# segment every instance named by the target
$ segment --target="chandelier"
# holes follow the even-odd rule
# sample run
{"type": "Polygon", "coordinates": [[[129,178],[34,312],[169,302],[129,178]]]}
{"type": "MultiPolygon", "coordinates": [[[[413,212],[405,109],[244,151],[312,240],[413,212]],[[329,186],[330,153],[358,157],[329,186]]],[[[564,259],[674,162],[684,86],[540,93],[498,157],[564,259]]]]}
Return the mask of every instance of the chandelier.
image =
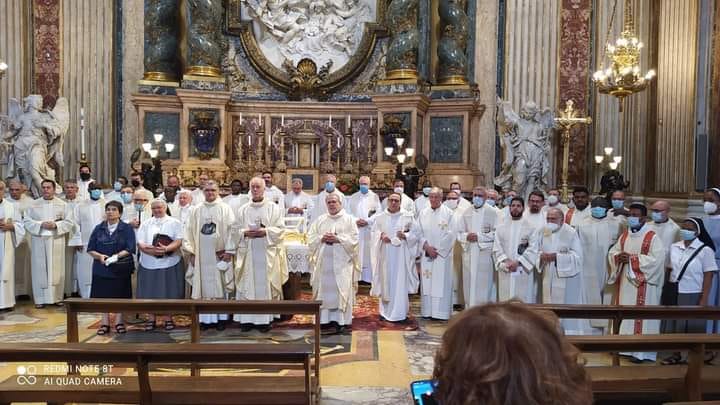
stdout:
{"type": "Polygon", "coordinates": [[[600,69],[593,74],[593,80],[600,93],[617,97],[619,101],[619,111],[623,112],[623,102],[626,97],[644,90],[656,74],[653,69],[641,76],[640,61],[640,52],[643,47],[643,43],[639,41],[635,34],[631,3],[629,0],[625,0],[624,9],[624,28],[614,45],[609,42],[609,37],[615,15],[617,0],[615,0],[611,18],[606,37],[606,45],[605,52],[601,61],[600,69]],[[612,64],[604,70],[603,61],[606,54],[612,64]]]}

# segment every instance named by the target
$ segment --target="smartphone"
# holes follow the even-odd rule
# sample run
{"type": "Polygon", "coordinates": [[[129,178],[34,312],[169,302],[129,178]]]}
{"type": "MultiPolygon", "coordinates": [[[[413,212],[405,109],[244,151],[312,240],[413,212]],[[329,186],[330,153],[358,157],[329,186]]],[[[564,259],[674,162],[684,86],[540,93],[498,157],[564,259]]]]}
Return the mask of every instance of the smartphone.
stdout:
{"type": "Polygon", "coordinates": [[[411,383],[411,391],[414,402],[415,405],[438,405],[434,392],[436,386],[436,382],[432,380],[419,380],[411,383]]]}

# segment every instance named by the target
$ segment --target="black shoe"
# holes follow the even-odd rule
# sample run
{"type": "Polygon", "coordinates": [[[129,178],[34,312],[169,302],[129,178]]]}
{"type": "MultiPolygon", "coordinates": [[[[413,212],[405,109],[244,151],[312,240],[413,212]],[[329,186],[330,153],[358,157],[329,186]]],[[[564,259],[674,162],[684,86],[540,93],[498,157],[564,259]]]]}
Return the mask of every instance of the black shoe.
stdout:
{"type": "Polygon", "coordinates": [[[251,330],[252,330],[253,325],[250,323],[243,323],[239,325],[242,332],[248,332],[251,330]]]}
{"type": "Polygon", "coordinates": [[[205,323],[200,323],[200,330],[204,330],[203,331],[208,329],[209,328],[209,324],[205,323]]]}
{"type": "Polygon", "coordinates": [[[263,325],[255,325],[255,327],[258,331],[262,333],[266,333],[270,331],[271,330],[271,326],[267,324],[263,325]]]}
{"type": "Polygon", "coordinates": [[[338,334],[342,334],[346,331],[346,327],[341,325],[336,325],[335,329],[335,333],[338,334]]]}
{"type": "Polygon", "coordinates": [[[226,329],[226,326],[224,321],[218,321],[215,326],[215,329],[218,331],[222,331],[226,329]]]}
{"type": "Polygon", "coordinates": [[[358,284],[361,285],[366,286],[370,286],[371,284],[372,283],[360,280],[359,282],[358,280],[358,284]]]}

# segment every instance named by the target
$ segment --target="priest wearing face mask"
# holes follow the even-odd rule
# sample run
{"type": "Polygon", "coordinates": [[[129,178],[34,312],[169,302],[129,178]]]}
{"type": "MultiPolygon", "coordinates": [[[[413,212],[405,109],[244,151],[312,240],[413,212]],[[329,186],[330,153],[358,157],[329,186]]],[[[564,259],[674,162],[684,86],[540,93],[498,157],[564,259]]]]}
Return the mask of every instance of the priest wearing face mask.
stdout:
{"type": "MultiPolygon", "coordinates": [[[[664,265],[665,272],[663,285],[668,281],[672,267],[670,260],[670,248],[672,244],[680,240],[679,232],[681,228],[669,217],[670,211],[670,204],[662,199],[652,204],[650,208],[651,221],[647,225],[648,229],[654,231],[663,243],[666,254],[664,265]]],[[[661,331],[664,333],[669,332],[673,329],[672,325],[674,322],[661,321],[661,331]]],[[[671,303],[666,302],[666,297],[662,297],[661,304],[668,305],[671,303]]]]}
{"type": "MultiPolygon", "coordinates": [[[[538,248],[539,253],[536,267],[542,280],[541,296],[543,304],[585,304],[582,248],[579,237],[575,229],[564,223],[564,213],[558,208],[549,208],[547,214],[547,223],[540,233],[538,248]]],[[[561,323],[566,335],[582,335],[590,332],[590,325],[587,320],[579,319],[562,319],[561,323]]]]}
{"type": "Polygon", "coordinates": [[[86,164],[81,164],[79,168],[79,180],[77,181],[78,187],[78,199],[85,200],[89,198],[89,194],[88,189],[89,184],[95,181],[91,176],[91,171],[90,167],[86,164]]]}
{"type": "MultiPolygon", "coordinates": [[[[715,254],[716,262],[720,268],[720,188],[708,188],[704,194],[704,202],[703,209],[705,214],[702,218],[706,229],[716,247],[715,254]]],[[[715,273],[712,281],[710,293],[707,301],[709,306],[720,306],[720,273],[715,273]]],[[[717,321],[713,320],[707,322],[707,333],[720,333],[720,320],[717,321]]]]}
{"type": "Polygon", "coordinates": [[[308,242],[310,250],[310,262],[313,269],[310,283],[313,291],[313,299],[322,301],[320,317],[320,324],[333,326],[336,333],[342,333],[345,326],[352,325],[352,313],[360,270],[358,259],[358,229],[355,223],[355,218],[346,212],[340,204],[340,197],[331,194],[326,197],[328,213],[323,215],[314,222],[308,231],[308,242]]]}
{"type": "Polygon", "coordinates": [[[510,216],[503,221],[496,229],[493,251],[496,271],[498,272],[498,301],[506,301],[512,299],[519,299],[527,303],[537,303],[537,289],[535,273],[535,265],[538,259],[538,242],[539,232],[535,227],[523,219],[524,203],[520,197],[514,197],[508,207],[510,216]]]}
{"type": "Polygon", "coordinates": [[[113,183],[113,190],[105,194],[104,198],[106,202],[113,201],[117,201],[123,203],[121,193],[122,188],[128,184],[127,178],[123,176],[119,176],[113,183]]]}
{"type": "Polygon", "coordinates": [[[462,254],[464,287],[463,291],[466,307],[480,305],[497,300],[497,288],[494,280],[495,275],[492,251],[495,235],[495,230],[500,221],[500,212],[486,204],[487,190],[483,187],[476,187],[473,191],[473,207],[463,212],[456,222],[456,231],[462,254]]]}
{"type": "Polygon", "coordinates": [[[350,196],[348,200],[348,213],[355,217],[355,222],[359,232],[359,260],[361,271],[361,276],[360,281],[366,283],[372,283],[372,267],[370,258],[372,218],[375,214],[382,211],[381,205],[377,194],[370,190],[370,178],[367,176],[361,176],[359,180],[359,191],[350,196]]]}
{"type": "Polygon", "coordinates": [[[546,200],[547,205],[546,205],[543,210],[545,214],[549,208],[558,208],[562,210],[564,215],[567,212],[568,208],[566,204],[560,202],[560,191],[555,188],[548,190],[548,196],[546,200]]]}
{"type": "MultiPolygon", "coordinates": [[[[615,303],[621,305],[659,305],[664,277],[664,268],[666,253],[663,242],[658,235],[647,226],[647,209],[644,204],[634,203],[629,206],[628,229],[620,237],[618,241],[609,251],[608,258],[610,269],[608,284],[613,285],[616,292],[615,303]]],[[[621,323],[620,334],[630,335],[637,334],[658,334],[660,329],[660,320],[625,320],[621,323]]],[[[656,361],[656,353],[644,352],[620,353],[631,357],[631,361],[638,362],[645,360],[656,361]]]]}
{"type": "Polygon", "coordinates": [[[491,189],[487,189],[487,195],[486,204],[497,211],[500,215],[501,214],[500,218],[502,219],[502,211],[498,206],[499,198],[499,194],[496,190],[489,188],[491,189]]]}
{"type": "Polygon", "coordinates": [[[326,198],[328,194],[334,194],[339,196],[343,207],[345,204],[345,195],[335,187],[337,180],[335,175],[331,174],[327,174],[325,177],[325,182],[322,191],[315,197],[314,206],[310,217],[310,221],[314,221],[322,215],[327,213],[326,198]]]}
{"type": "MultiPolygon", "coordinates": [[[[74,235],[67,234],[68,242],[65,253],[65,281],[64,294],[67,296],[77,296],[78,292],[77,273],[75,269],[77,268],[80,255],[83,254],[83,248],[81,243],[77,243],[71,244],[74,235]]],[[[82,200],[78,195],[78,183],[76,179],[66,179],[63,185],[63,194],[61,199],[66,202],[68,212],[77,213],[76,208],[82,200]]]]}
{"type": "Polygon", "coordinates": [[[612,207],[609,211],[608,214],[610,217],[618,221],[623,227],[627,225],[627,218],[629,213],[625,206],[626,195],[624,191],[620,190],[616,190],[611,194],[611,198],[610,203],[612,207]]]}
{"type": "Polygon", "coordinates": [[[589,190],[584,186],[580,186],[573,189],[573,199],[574,207],[569,209],[565,214],[565,223],[566,223],[577,229],[590,215],[589,203],[590,195],[589,190]]]}
{"type": "Polygon", "coordinates": [[[462,192],[461,184],[458,182],[452,182],[450,185],[450,190],[456,192],[459,198],[458,205],[462,210],[464,210],[472,207],[472,206],[471,202],[464,198],[462,192]]]}
{"type": "Polygon", "coordinates": [[[430,194],[430,206],[424,209],[418,217],[420,241],[423,251],[423,255],[421,259],[421,312],[423,317],[437,319],[448,320],[452,312],[453,302],[453,254],[456,238],[454,231],[453,212],[447,205],[442,203],[442,192],[440,188],[434,187],[430,194]]]}
{"type": "Polygon", "coordinates": [[[512,200],[512,199],[517,197],[517,192],[513,190],[509,190],[504,193],[504,198],[502,203],[503,207],[501,210],[502,210],[503,218],[504,219],[510,220],[511,215],[510,214],[510,207],[512,200]]]}
{"type": "Polygon", "coordinates": [[[425,208],[429,205],[429,201],[428,197],[431,190],[432,186],[431,182],[425,181],[422,187],[422,194],[416,198],[414,203],[415,207],[415,212],[416,216],[425,208]]]}
{"type": "Polygon", "coordinates": [[[77,223],[76,232],[67,244],[71,246],[77,247],[78,253],[76,257],[75,276],[79,293],[82,298],[90,298],[91,287],[92,283],[92,272],[93,258],[87,252],[87,248],[94,228],[105,220],[105,202],[101,188],[98,183],[92,182],[88,186],[89,199],[80,202],[74,208],[74,217],[77,223]]]}
{"type": "Polygon", "coordinates": [[[142,173],[135,171],[131,173],[130,180],[130,184],[133,188],[134,191],[140,191],[145,194],[145,199],[150,200],[154,199],[154,194],[149,190],[145,188],[143,183],[144,181],[144,177],[142,173]]]}
{"type": "MultiPolygon", "coordinates": [[[[586,303],[593,305],[610,305],[612,300],[612,289],[606,287],[606,283],[609,272],[609,266],[607,258],[607,252],[616,242],[622,230],[619,222],[609,216],[608,211],[610,205],[604,197],[595,197],[591,203],[591,216],[578,229],[583,255],[583,285],[585,292],[586,303]]],[[[603,328],[608,328],[608,322],[604,320],[590,320],[592,327],[598,328],[597,332],[601,334],[603,328]]]]}
{"type": "MultiPolygon", "coordinates": [[[[415,205],[413,200],[408,196],[404,193],[404,184],[403,180],[397,179],[393,183],[393,193],[399,193],[402,197],[401,206],[401,210],[409,212],[415,217],[415,205]]],[[[382,204],[382,208],[384,211],[387,207],[387,199],[384,199],[382,204]]]]}
{"type": "Polygon", "coordinates": [[[149,203],[148,194],[140,189],[132,193],[132,200],[128,207],[124,207],[122,219],[125,222],[131,225],[136,232],[144,221],[148,220],[152,215],[149,203]]]}
{"type": "MultiPolygon", "coordinates": [[[[452,261],[453,265],[453,306],[459,309],[465,304],[463,290],[463,269],[462,248],[460,245],[459,241],[456,240],[454,244],[452,261]]],[[[462,200],[459,193],[455,190],[451,190],[447,194],[444,204],[447,207],[453,212],[453,223],[460,219],[461,215],[467,210],[460,207],[460,201],[462,200]]]]}

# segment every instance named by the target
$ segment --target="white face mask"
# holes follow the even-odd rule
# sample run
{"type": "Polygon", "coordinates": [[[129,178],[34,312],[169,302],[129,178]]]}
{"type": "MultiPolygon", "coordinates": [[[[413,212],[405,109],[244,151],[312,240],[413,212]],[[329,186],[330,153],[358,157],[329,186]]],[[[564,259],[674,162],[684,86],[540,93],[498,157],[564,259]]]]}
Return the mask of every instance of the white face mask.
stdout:
{"type": "Polygon", "coordinates": [[[559,201],[558,197],[555,195],[549,195],[547,199],[549,205],[556,205],[559,201]]]}
{"type": "Polygon", "coordinates": [[[716,204],[712,202],[705,202],[703,206],[704,212],[709,215],[714,214],[717,210],[717,204],[716,204]]]}
{"type": "Polygon", "coordinates": [[[402,193],[404,192],[404,188],[402,187],[396,187],[392,190],[396,193],[402,193]]]}
{"type": "Polygon", "coordinates": [[[547,228],[549,231],[554,233],[555,232],[560,229],[560,225],[550,222],[552,223],[547,223],[547,228]]]}
{"type": "Polygon", "coordinates": [[[456,209],[458,204],[458,200],[446,200],[445,203],[446,206],[451,209],[456,209]]]}

